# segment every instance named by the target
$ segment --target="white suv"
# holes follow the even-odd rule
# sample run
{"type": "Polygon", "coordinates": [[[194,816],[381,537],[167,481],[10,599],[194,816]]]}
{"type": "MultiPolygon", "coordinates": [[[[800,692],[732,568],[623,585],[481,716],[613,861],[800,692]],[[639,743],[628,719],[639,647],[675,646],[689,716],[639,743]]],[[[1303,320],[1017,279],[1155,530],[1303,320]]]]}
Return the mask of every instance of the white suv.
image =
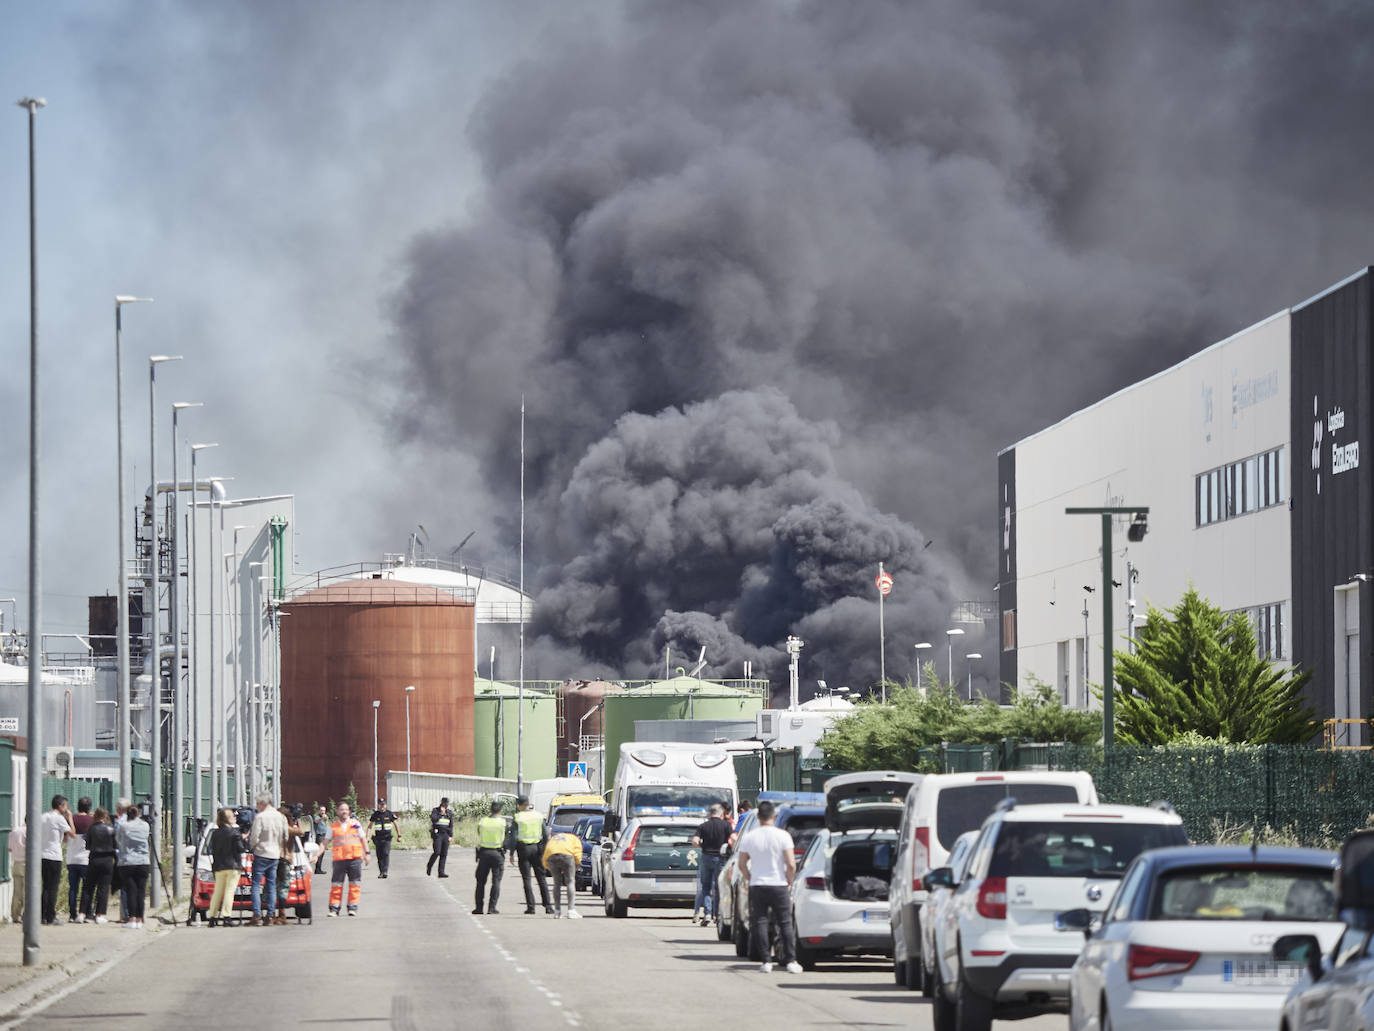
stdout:
{"type": "MultiPolygon", "coordinates": [[[[1053,804],[1019,806],[1008,798],[985,822],[963,878],[935,928],[933,1015],[936,1031],[987,1031],[993,1019],[1017,1019],[1042,1013],[1066,1011],[1070,970],[1083,944],[1082,935],[1056,929],[1056,913],[1079,907],[1101,913],[1128,866],[1144,850],[1188,843],[1181,820],[1171,807],[1053,804]]],[[[948,866],[928,874],[929,885],[948,885],[952,878],[948,866]]]]}

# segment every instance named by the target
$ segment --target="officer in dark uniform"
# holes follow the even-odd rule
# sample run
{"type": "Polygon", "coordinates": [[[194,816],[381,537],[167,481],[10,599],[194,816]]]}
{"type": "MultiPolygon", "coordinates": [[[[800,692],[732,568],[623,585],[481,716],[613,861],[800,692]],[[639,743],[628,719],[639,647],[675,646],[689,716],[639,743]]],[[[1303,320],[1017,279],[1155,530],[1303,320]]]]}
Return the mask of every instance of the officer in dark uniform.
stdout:
{"type": "Polygon", "coordinates": [[[475,906],[473,914],[482,914],[487,878],[491,878],[490,896],[487,900],[486,913],[496,914],[503,871],[503,857],[506,852],[514,849],[516,845],[515,824],[503,815],[501,802],[493,801],[490,808],[490,815],[478,821],[478,835],[475,906]]]}
{"type": "Polygon", "coordinates": [[[441,879],[447,877],[446,864],[449,847],[453,832],[454,816],[449,807],[449,799],[445,797],[440,799],[440,804],[431,811],[431,827],[432,853],[427,863],[426,873],[430,875],[437,860],[439,869],[438,875],[441,879]]]}
{"type": "Polygon", "coordinates": [[[390,853],[394,832],[396,842],[400,841],[399,829],[396,814],[387,807],[385,799],[378,799],[378,808],[371,814],[369,822],[371,828],[380,879],[388,878],[390,853]]]}
{"type": "Polygon", "coordinates": [[[532,810],[529,798],[522,794],[517,800],[518,810],[514,818],[516,837],[516,852],[526,900],[526,914],[532,914],[536,912],[530,874],[536,875],[543,907],[546,914],[554,914],[554,909],[550,901],[548,884],[542,860],[543,850],[548,841],[548,833],[543,816],[532,810]]]}

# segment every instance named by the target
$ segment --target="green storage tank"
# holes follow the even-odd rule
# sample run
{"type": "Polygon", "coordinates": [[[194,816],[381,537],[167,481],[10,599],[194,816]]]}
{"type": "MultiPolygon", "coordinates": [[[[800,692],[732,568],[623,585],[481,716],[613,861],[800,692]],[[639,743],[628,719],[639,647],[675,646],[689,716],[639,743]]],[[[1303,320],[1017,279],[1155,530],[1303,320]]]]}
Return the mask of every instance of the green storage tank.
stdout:
{"type": "MultiPolygon", "coordinates": [[[[520,702],[518,685],[479,678],[474,680],[474,763],[476,776],[515,779],[517,771],[520,702]]],[[[528,781],[559,776],[556,766],[556,699],[548,684],[542,681],[533,683],[526,681],[523,703],[524,721],[524,779],[528,781]]]]}
{"type": "Polygon", "coordinates": [[[606,782],[610,788],[619,759],[621,744],[634,741],[636,720],[715,719],[734,720],[749,719],[766,704],[767,680],[737,681],[729,683],[678,676],[668,680],[649,682],[639,686],[630,686],[622,693],[606,695],[604,715],[606,782]]]}

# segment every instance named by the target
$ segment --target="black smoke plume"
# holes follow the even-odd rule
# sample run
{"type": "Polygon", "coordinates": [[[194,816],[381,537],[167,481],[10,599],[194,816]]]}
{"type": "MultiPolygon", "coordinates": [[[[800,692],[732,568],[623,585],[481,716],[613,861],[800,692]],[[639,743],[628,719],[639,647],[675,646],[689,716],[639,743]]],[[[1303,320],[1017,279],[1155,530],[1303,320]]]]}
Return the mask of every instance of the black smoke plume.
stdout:
{"type": "Polygon", "coordinates": [[[394,305],[398,342],[422,397],[410,427],[480,456],[491,491],[513,503],[520,395],[529,403],[530,554],[538,570],[539,633],[627,676],[654,671],[666,643],[679,655],[706,644],[711,673],[737,676],[740,660],[755,659],[779,682],[786,633],[807,638],[807,674],[862,687],[877,679],[876,572],[882,560],[898,580],[887,610],[890,673],[910,673],[911,643],[942,638],[956,600],[991,599],[995,570],[995,454],[998,448],[1335,280],[1369,259],[1371,136],[1362,130],[1374,87],[1366,59],[1374,8],[1347,4],[866,2],[632,2],[614,29],[564,24],[546,33],[538,55],[494,83],[469,130],[487,186],[466,222],[415,242],[394,305]]]}

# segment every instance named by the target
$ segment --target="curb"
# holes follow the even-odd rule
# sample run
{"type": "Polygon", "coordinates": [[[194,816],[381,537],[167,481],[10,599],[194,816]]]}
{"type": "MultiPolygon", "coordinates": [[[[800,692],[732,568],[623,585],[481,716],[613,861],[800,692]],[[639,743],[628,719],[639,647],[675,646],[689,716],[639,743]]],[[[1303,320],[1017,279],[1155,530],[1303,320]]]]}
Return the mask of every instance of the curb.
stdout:
{"type": "Polygon", "coordinates": [[[42,1009],[84,986],[96,977],[167,932],[160,930],[138,934],[130,932],[124,937],[93,944],[71,956],[51,963],[28,979],[0,993],[0,1031],[7,1031],[42,1009]]]}

